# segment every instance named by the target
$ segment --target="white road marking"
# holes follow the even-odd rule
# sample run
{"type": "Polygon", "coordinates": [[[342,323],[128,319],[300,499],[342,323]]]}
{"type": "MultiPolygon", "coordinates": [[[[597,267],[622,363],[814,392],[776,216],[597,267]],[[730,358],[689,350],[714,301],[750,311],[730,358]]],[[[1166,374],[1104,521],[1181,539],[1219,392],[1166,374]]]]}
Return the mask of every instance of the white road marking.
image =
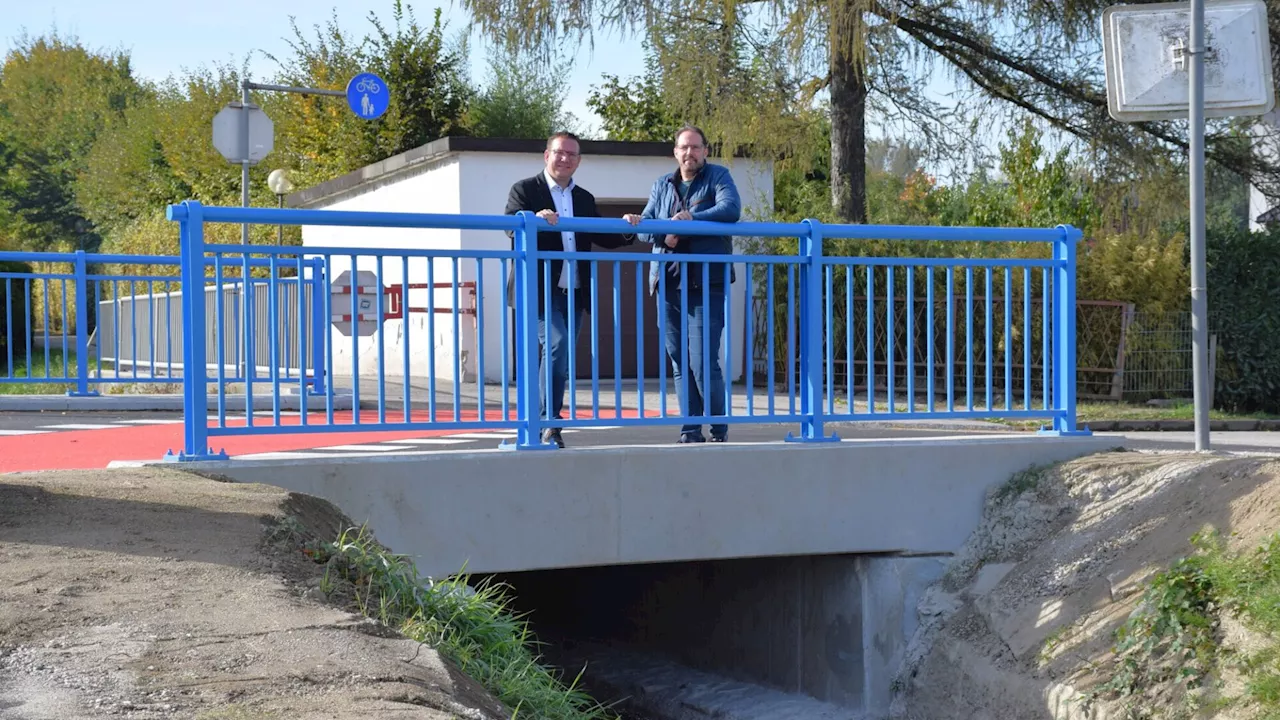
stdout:
{"type": "Polygon", "coordinates": [[[499,440],[507,438],[513,438],[518,436],[518,432],[514,431],[495,431],[482,433],[461,433],[448,435],[445,437],[472,440],[499,440]]]}
{"type": "Polygon", "coordinates": [[[0,429],[0,436],[21,436],[37,434],[43,434],[50,431],[44,430],[6,430],[0,429]]]}
{"type": "Polygon", "coordinates": [[[46,429],[81,430],[107,429],[121,427],[115,424],[73,424],[44,425],[46,426],[39,426],[46,429]]]}
{"type": "Polygon", "coordinates": [[[412,448],[408,446],[368,444],[353,444],[351,445],[344,445],[330,446],[315,448],[317,450],[368,452],[382,452],[412,450],[412,448]]]}
{"type": "Polygon", "coordinates": [[[466,442],[463,440],[458,440],[447,437],[433,437],[431,438],[422,438],[404,439],[393,441],[398,444],[429,445],[451,445],[466,442]]]}

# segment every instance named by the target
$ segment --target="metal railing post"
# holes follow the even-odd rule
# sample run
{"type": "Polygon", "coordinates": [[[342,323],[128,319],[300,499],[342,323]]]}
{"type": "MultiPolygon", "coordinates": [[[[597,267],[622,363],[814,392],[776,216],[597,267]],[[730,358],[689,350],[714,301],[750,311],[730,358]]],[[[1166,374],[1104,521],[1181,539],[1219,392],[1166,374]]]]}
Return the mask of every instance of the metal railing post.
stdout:
{"type": "Polygon", "coordinates": [[[1053,362],[1052,372],[1053,388],[1052,392],[1053,424],[1049,432],[1058,435],[1088,435],[1090,431],[1077,429],[1076,385],[1077,379],[1076,285],[1077,245],[1082,236],[1081,230],[1068,225],[1059,225],[1062,236],[1053,242],[1052,334],[1053,362]]]}
{"type": "Polygon", "coordinates": [[[520,344],[517,356],[518,433],[515,445],[503,444],[518,450],[554,449],[557,445],[541,442],[540,392],[538,367],[539,345],[537,329],[538,317],[538,253],[536,233],[536,215],[528,211],[521,211],[516,214],[521,224],[513,234],[516,257],[515,317],[520,344]]]}
{"type": "MultiPolygon", "coordinates": [[[[225,451],[214,454],[208,444],[208,408],[205,323],[204,263],[205,249],[202,206],[198,201],[185,201],[182,205],[184,212],[180,218],[180,252],[182,291],[184,417],[184,449],[175,459],[182,462],[227,459],[225,451]]],[[[174,459],[171,452],[165,459],[174,459]]],[[[172,209],[169,218],[174,219],[172,209]]]]}
{"type": "Polygon", "coordinates": [[[97,391],[89,389],[88,327],[88,287],[86,255],[83,250],[77,250],[75,254],[74,270],[76,297],[76,314],[77,389],[66,393],[70,397],[92,397],[100,395],[97,391]]]}
{"type": "Polygon", "coordinates": [[[801,432],[799,436],[788,434],[787,441],[797,442],[839,441],[836,435],[824,436],[822,406],[824,395],[822,358],[823,354],[822,312],[823,308],[822,283],[823,268],[822,259],[823,230],[821,222],[815,219],[802,220],[807,232],[799,237],[799,254],[806,260],[798,275],[801,282],[799,332],[801,403],[801,432]]]}
{"type": "Polygon", "coordinates": [[[325,355],[325,333],[329,332],[329,319],[324,316],[323,309],[325,305],[322,294],[326,292],[327,284],[323,259],[316,259],[313,267],[311,312],[312,326],[312,359],[313,381],[311,393],[316,396],[325,395],[328,370],[325,355]]]}

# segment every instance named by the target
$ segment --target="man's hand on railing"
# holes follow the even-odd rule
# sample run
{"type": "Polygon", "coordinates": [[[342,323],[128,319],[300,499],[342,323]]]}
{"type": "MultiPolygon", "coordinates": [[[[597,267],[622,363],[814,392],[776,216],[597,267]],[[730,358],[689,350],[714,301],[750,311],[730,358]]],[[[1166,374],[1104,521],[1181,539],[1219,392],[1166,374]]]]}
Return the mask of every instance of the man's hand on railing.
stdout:
{"type": "Polygon", "coordinates": [[[548,224],[553,226],[558,223],[558,214],[553,210],[545,209],[537,212],[536,217],[545,220],[548,224]]]}
{"type": "MultiPolygon", "coordinates": [[[[634,226],[639,224],[643,219],[641,215],[633,214],[623,214],[622,219],[634,226]]],[[[678,243],[678,236],[667,234],[663,243],[669,248],[674,249],[678,243]]],[[[691,219],[691,215],[686,211],[682,211],[671,218],[674,220],[687,220],[691,219]]]]}

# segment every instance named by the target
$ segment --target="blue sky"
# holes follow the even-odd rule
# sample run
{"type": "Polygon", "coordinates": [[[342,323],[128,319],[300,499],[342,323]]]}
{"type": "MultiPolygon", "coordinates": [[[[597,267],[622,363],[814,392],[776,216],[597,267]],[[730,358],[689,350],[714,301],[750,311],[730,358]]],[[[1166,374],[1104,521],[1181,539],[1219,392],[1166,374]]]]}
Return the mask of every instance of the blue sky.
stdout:
{"type": "MultiPolygon", "coordinates": [[[[295,17],[300,28],[309,31],[313,25],[325,25],[336,11],[340,26],[360,38],[371,28],[367,19],[372,11],[389,24],[392,0],[347,0],[324,2],[301,0],[228,0],[183,3],[155,0],[131,0],[126,4],[105,3],[100,0],[5,0],[0,41],[0,52],[7,53],[23,31],[32,36],[44,34],[56,26],[60,34],[77,36],[87,47],[129,50],[137,75],[156,80],[215,62],[230,63],[238,68],[248,55],[250,72],[257,79],[269,79],[277,67],[259,51],[286,56],[289,50],[285,39],[291,37],[290,16],[295,17]]],[[[584,105],[592,84],[598,84],[603,73],[631,76],[643,72],[643,54],[638,39],[598,35],[595,53],[585,46],[576,50],[565,106],[585,125],[598,127],[599,120],[584,105]]],[[[405,0],[422,24],[429,24],[436,8],[441,7],[450,37],[471,25],[459,2],[405,0]]],[[[485,82],[487,49],[478,33],[471,34],[471,74],[474,81],[485,82]]]]}

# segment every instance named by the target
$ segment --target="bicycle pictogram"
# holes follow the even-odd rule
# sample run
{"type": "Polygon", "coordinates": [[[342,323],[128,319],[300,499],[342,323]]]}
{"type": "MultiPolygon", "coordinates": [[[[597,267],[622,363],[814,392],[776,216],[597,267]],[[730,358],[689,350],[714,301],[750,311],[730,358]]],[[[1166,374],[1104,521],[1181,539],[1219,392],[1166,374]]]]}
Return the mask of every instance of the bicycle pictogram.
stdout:
{"type": "Polygon", "coordinates": [[[381,92],[381,86],[374,80],[370,78],[363,78],[356,84],[356,91],[359,93],[368,93],[377,94],[381,92]]]}

